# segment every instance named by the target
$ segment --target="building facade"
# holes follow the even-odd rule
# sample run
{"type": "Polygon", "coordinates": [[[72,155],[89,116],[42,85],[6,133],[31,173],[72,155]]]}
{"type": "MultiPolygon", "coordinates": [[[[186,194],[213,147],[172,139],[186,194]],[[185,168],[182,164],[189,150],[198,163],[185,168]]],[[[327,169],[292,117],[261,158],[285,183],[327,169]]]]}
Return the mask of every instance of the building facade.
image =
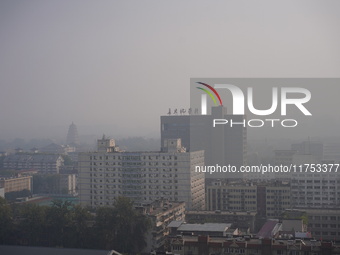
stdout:
{"type": "Polygon", "coordinates": [[[340,208],[340,175],[336,172],[326,172],[318,173],[304,172],[298,173],[292,173],[292,205],[297,208],[340,208]]]}
{"type": "Polygon", "coordinates": [[[62,167],[64,162],[63,158],[59,155],[51,154],[15,154],[6,156],[3,162],[3,168],[10,170],[36,170],[40,173],[53,174],[57,174],[62,167]]]}
{"type": "Polygon", "coordinates": [[[77,193],[76,189],[77,183],[77,181],[76,174],[60,174],[59,184],[59,188],[61,193],[64,194],[76,195],[77,193]]]}
{"type": "MultiPolygon", "coordinates": [[[[241,123],[245,120],[245,115],[228,115],[226,107],[220,106],[211,108],[211,114],[205,115],[177,115],[161,116],[161,141],[163,146],[165,140],[172,139],[181,138],[182,142],[182,145],[190,151],[205,150],[205,164],[209,166],[217,164],[223,166],[229,165],[239,167],[246,164],[247,144],[246,140],[247,136],[246,128],[242,125],[235,125],[231,127],[227,125],[219,125],[213,128],[213,119],[227,119],[236,123],[241,123]]],[[[206,178],[242,178],[243,176],[238,173],[215,173],[211,175],[206,175],[206,178]]]]}
{"type": "Polygon", "coordinates": [[[266,217],[280,217],[284,210],[291,208],[291,188],[289,182],[279,181],[235,182],[216,180],[207,183],[206,190],[206,209],[212,211],[218,210],[222,211],[241,212],[241,211],[246,212],[248,211],[257,212],[259,216],[266,217]]]}
{"type": "Polygon", "coordinates": [[[234,228],[238,228],[242,233],[247,234],[247,232],[253,233],[255,227],[255,223],[257,212],[238,212],[220,211],[216,211],[187,211],[185,217],[186,223],[232,223],[234,228]]]}
{"type": "Polygon", "coordinates": [[[340,241],[340,209],[306,209],[305,211],[308,217],[308,229],[312,235],[316,239],[321,240],[336,241],[334,240],[340,241]]]}
{"type": "Polygon", "coordinates": [[[171,250],[172,254],[187,255],[222,254],[238,255],[242,254],[247,255],[331,255],[340,254],[340,244],[324,241],[307,240],[295,239],[290,240],[262,239],[258,239],[246,237],[242,238],[226,238],[203,236],[179,236],[171,238],[171,250]]]}
{"type": "Polygon", "coordinates": [[[164,198],[173,201],[184,201],[188,209],[202,210],[205,206],[204,185],[204,173],[195,172],[195,166],[204,166],[204,151],[187,152],[182,148],[180,139],[174,139],[166,140],[164,146],[166,149],[160,152],[120,152],[113,139],[107,139],[104,138],[98,141],[98,152],[79,153],[78,169],[79,173],[79,192],[81,204],[93,207],[113,205],[115,197],[124,196],[131,198],[137,203],[149,203],[164,198]]]}
{"type": "Polygon", "coordinates": [[[150,219],[151,223],[151,228],[146,234],[146,246],[143,251],[145,253],[149,253],[163,248],[165,244],[166,238],[169,234],[168,224],[173,221],[180,221],[184,220],[185,216],[185,202],[176,202],[165,200],[164,199],[155,201],[149,204],[137,207],[137,209],[143,210],[141,212],[150,219]]]}
{"type": "Polygon", "coordinates": [[[219,180],[214,180],[207,183],[206,189],[207,191],[206,196],[206,200],[207,210],[212,211],[218,210],[225,211],[257,211],[257,187],[249,182],[226,182],[219,180]]]}
{"type": "Polygon", "coordinates": [[[32,176],[17,176],[19,177],[0,178],[0,187],[3,187],[4,189],[4,193],[26,190],[32,191],[32,176]]]}

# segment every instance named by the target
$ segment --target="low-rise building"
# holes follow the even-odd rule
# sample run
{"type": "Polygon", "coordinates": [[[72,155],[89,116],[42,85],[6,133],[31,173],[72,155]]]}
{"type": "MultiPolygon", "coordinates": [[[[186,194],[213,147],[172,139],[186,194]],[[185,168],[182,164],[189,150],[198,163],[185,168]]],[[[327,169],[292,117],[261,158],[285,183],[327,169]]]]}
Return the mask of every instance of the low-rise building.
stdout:
{"type": "Polygon", "coordinates": [[[257,211],[260,216],[272,217],[277,218],[281,216],[285,209],[291,209],[291,187],[289,182],[283,181],[272,181],[270,182],[265,182],[257,184],[257,211]]]}
{"type": "Polygon", "coordinates": [[[4,189],[4,193],[26,190],[32,191],[32,176],[20,176],[16,177],[6,177],[0,178],[0,187],[3,187],[4,189]]]}
{"type": "Polygon", "coordinates": [[[64,160],[60,155],[52,154],[38,154],[13,154],[5,157],[3,163],[3,168],[10,170],[36,170],[40,173],[44,173],[53,174],[58,173],[63,165],[64,160]]]}
{"type": "Polygon", "coordinates": [[[313,238],[321,240],[326,240],[333,241],[335,240],[340,241],[340,209],[308,209],[304,210],[307,214],[308,218],[308,230],[312,233],[313,238]]]}
{"type": "Polygon", "coordinates": [[[327,172],[310,172],[308,169],[304,168],[299,169],[296,173],[292,173],[291,189],[292,195],[292,206],[296,208],[317,208],[321,209],[326,208],[340,208],[340,177],[338,173],[334,171],[335,167],[330,164],[324,164],[328,168],[323,168],[323,171],[329,171],[327,172]]]}
{"type": "Polygon", "coordinates": [[[218,210],[222,211],[241,212],[257,212],[260,217],[280,217],[284,210],[291,208],[291,190],[290,183],[286,181],[263,181],[251,182],[247,181],[235,182],[216,180],[207,183],[206,190],[206,200],[207,210],[214,211],[218,210]]]}
{"type": "Polygon", "coordinates": [[[340,244],[338,243],[322,241],[294,239],[289,240],[283,239],[260,239],[248,237],[226,238],[221,237],[199,236],[190,236],[182,235],[184,236],[171,237],[170,244],[172,254],[184,255],[223,254],[240,255],[238,254],[251,255],[310,255],[325,255],[323,254],[331,255],[340,254],[340,244]]]}
{"type": "Polygon", "coordinates": [[[187,223],[228,223],[232,222],[234,228],[238,228],[242,232],[253,232],[255,228],[255,222],[257,213],[248,211],[249,212],[236,212],[222,211],[216,210],[218,211],[187,211],[185,217],[187,223]]]}
{"type": "Polygon", "coordinates": [[[168,225],[173,221],[183,221],[185,216],[185,203],[183,202],[167,201],[169,200],[158,200],[146,205],[138,206],[135,208],[142,211],[144,215],[147,215],[151,222],[151,228],[146,235],[146,246],[142,252],[148,253],[164,248],[166,238],[169,233],[168,225]]]}
{"type": "Polygon", "coordinates": [[[257,186],[250,182],[234,182],[218,180],[208,180],[206,188],[206,204],[207,210],[214,211],[218,210],[225,211],[257,211],[257,186]]]}
{"type": "Polygon", "coordinates": [[[196,224],[192,224],[181,221],[174,221],[169,224],[168,228],[170,229],[171,236],[182,235],[204,235],[217,236],[226,237],[228,233],[231,234],[238,233],[238,229],[232,229],[234,230],[230,231],[232,228],[232,224],[230,223],[210,223],[196,224]]]}

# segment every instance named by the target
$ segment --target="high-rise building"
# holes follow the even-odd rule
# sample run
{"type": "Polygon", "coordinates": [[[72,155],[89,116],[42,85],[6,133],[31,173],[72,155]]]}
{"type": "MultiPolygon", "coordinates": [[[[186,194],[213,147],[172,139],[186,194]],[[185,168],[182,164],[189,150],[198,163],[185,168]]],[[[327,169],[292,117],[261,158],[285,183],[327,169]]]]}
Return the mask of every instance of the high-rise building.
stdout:
{"type": "Polygon", "coordinates": [[[103,137],[104,138],[98,141],[98,152],[79,153],[78,169],[79,173],[79,191],[81,204],[93,207],[113,205],[115,197],[124,196],[129,197],[137,203],[149,203],[163,198],[173,201],[184,201],[186,204],[186,208],[194,210],[202,210],[205,206],[204,183],[204,173],[199,172],[195,172],[195,166],[204,166],[204,151],[186,152],[181,145],[180,139],[170,139],[164,141],[163,151],[157,152],[121,152],[115,144],[114,140],[103,137]]]}
{"type": "MultiPolygon", "coordinates": [[[[184,147],[191,151],[204,150],[205,154],[205,165],[216,165],[227,166],[229,165],[239,167],[246,164],[246,128],[243,124],[245,121],[245,115],[228,115],[226,108],[222,106],[217,107],[212,107],[210,115],[177,115],[161,116],[161,141],[163,145],[166,139],[173,139],[180,138],[184,147]],[[213,127],[213,119],[224,119],[234,123],[234,126],[226,125],[217,125],[213,127]]],[[[206,178],[238,178],[243,177],[239,174],[235,173],[231,174],[221,173],[215,173],[211,175],[206,175],[206,178]]]]}
{"type": "Polygon", "coordinates": [[[79,140],[77,126],[72,122],[73,123],[69,126],[66,142],[67,144],[73,146],[79,145],[79,140]]]}

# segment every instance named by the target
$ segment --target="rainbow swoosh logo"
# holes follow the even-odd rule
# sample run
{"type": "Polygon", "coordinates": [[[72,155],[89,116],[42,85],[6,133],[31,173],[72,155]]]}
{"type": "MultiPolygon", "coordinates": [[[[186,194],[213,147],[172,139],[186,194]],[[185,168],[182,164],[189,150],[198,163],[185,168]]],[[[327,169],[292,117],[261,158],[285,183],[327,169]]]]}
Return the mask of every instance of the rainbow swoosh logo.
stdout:
{"type": "Polygon", "coordinates": [[[223,104],[220,96],[216,90],[211,86],[205,83],[199,82],[195,82],[197,83],[204,86],[208,88],[208,89],[203,88],[199,87],[196,88],[202,90],[210,96],[216,106],[218,105],[215,96],[218,98],[219,102],[219,103],[222,107],[223,104]],[[210,92],[212,91],[213,93],[210,92]],[[211,90],[208,90],[209,89],[211,90]]]}

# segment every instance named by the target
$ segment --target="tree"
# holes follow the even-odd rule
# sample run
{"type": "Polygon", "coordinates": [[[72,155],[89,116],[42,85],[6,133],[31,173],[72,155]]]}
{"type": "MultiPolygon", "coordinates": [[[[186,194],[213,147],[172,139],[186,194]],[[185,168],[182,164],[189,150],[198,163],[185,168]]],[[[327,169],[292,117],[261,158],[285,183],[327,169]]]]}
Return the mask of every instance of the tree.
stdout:
{"type": "Polygon", "coordinates": [[[14,201],[18,198],[29,197],[31,196],[31,192],[29,190],[25,189],[24,190],[18,191],[9,192],[5,194],[5,196],[6,200],[10,201],[14,201]]]}
{"type": "Polygon", "coordinates": [[[69,237],[68,233],[65,230],[71,227],[72,218],[71,211],[72,204],[68,201],[56,200],[52,200],[52,206],[48,208],[46,217],[47,223],[48,232],[51,234],[50,239],[52,245],[56,246],[63,247],[69,237]]]}
{"type": "Polygon", "coordinates": [[[117,197],[113,208],[109,207],[101,207],[96,210],[96,222],[94,231],[98,239],[98,249],[114,249],[120,252],[130,254],[135,254],[143,249],[146,244],[145,239],[145,235],[150,225],[148,219],[134,208],[133,201],[126,197],[117,197]]]}
{"type": "Polygon", "coordinates": [[[115,249],[125,253],[132,254],[138,252],[144,248],[146,244],[145,239],[145,234],[149,228],[150,224],[146,216],[138,212],[134,207],[133,201],[126,197],[117,197],[114,204],[114,215],[116,216],[115,223],[115,249]]]}
{"type": "Polygon", "coordinates": [[[8,242],[8,238],[13,229],[12,211],[11,210],[10,206],[9,206],[4,198],[0,197],[0,244],[4,244],[8,242]]]}
{"type": "Polygon", "coordinates": [[[47,206],[39,206],[35,204],[26,204],[21,206],[20,214],[22,219],[19,224],[19,231],[22,231],[23,236],[27,237],[28,241],[28,245],[38,246],[43,244],[46,237],[46,218],[47,206]]]}
{"type": "Polygon", "coordinates": [[[116,235],[116,231],[117,219],[116,212],[114,208],[106,207],[101,207],[96,210],[96,219],[94,231],[97,238],[98,238],[97,243],[98,247],[95,248],[106,249],[116,249],[115,245],[116,235]]]}
{"type": "Polygon", "coordinates": [[[90,246],[95,245],[90,241],[94,239],[91,235],[92,231],[92,225],[90,225],[93,218],[93,217],[86,208],[82,207],[80,205],[76,205],[72,211],[73,215],[72,226],[71,228],[73,233],[72,236],[76,238],[73,241],[72,247],[81,248],[93,248],[90,246]]]}
{"type": "Polygon", "coordinates": [[[135,223],[136,212],[133,206],[133,202],[129,198],[125,197],[117,197],[115,201],[114,206],[116,213],[117,217],[116,221],[117,223],[116,230],[117,228],[117,233],[116,237],[117,243],[116,243],[119,251],[124,252],[131,253],[134,248],[134,239],[132,238],[133,234],[133,230],[135,223]],[[130,241],[133,240],[133,242],[130,241]]]}

